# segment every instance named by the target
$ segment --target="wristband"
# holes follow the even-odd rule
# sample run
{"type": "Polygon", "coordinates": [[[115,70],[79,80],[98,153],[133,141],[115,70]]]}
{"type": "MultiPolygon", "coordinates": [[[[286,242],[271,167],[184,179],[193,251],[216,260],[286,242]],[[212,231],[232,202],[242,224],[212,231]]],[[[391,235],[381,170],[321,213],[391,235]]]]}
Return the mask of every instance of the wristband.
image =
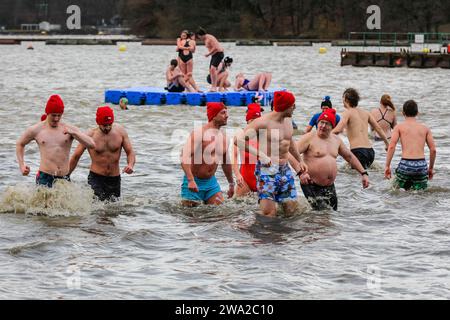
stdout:
{"type": "Polygon", "coordinates": [[[362,176],[366,175],[369,176],[368,172],[366,171],[365,171],[361,173],[362,176]]]}

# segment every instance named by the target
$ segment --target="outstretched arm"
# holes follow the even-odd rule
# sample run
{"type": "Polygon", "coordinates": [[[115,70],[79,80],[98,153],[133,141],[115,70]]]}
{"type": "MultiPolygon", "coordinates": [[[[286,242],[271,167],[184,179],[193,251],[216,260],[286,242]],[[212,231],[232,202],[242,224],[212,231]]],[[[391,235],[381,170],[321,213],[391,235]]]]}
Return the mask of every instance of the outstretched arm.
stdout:
{"type": "Polygon", "coordinates": [[[391,179],[392,176],[391,171],[391,162],[393,158],[395,151],[397,143],[400,137],[398,126],[392,131],[391,141],[389,145],[386,158],[385,171],[385,178],[390,179],[391,179]]]}
{"type": "Polygon", "coordinates": [[[260,148],[256,149],[249,143],[247,143],[246,140],[256,140],[260,141],[258,132],[261,128],[260,123],[260,118],[250,123],[244,130],[237,134],[234,142],[237,147],[241,150],[249,153],[258,159],[265,164],[269,164],[271,161],[270,157],[265,154],[262,150],[264,148],[260,148]]]}
{"type": "Polygon", "coordinates": [[[239,150],[236,144],[236,138],[235,136],[233,140],[234,142],[232,146],[232,166],[235,177],[236,175],[236,180],[238,185],[241,185],[243,181],[243,178],[239,170],[238,157],[239,150]]]}
{"type": "Polygon", "coordinates": [[[136,160],[136,155],[133,148],[127,132],[123,128],[123,149],[124,149],[127,156],[127,166],[122,171],[128,174],[132,174],[134,171],[134,167],[136,160]]]}
{"type": "Polygon", "coordinates": [[[16,144],[16,155],[20,170],[22,174],[22,175],[26,176],[28,175],[30,171],[30,167],[26,166],[25,162],[24,161],[24,152],[25,146],[33,140],[35,139],[35,135],[34,128],[32,127],[27,129],[19,139],[16,144]]]}
{"type": "Polygon", "coordinates": [[[343,131],[346,127],[348,123],[348,115],[347,111],[344,111],[343,115],[342,115],[341,119],[337,125],[332,131],[333,134],[339,134],[343,132],[343,131]]]}
{"type": "Polygon", "coordinates": [[[69,125],[65,125],[64,134],[68,134],[85,146],[86,148],[91,149],[95,149],[95,143],[93,139],[89,136],[87,134],[83,133],[77,128],[73,126],[69,125]]]}
{"type": "Polygon", "coordinates": [[[188,189],[194,192],[198,192],[199,191],[195,181],[194,176],[191,169],[191,166],[195,159],[194,160],[195,155],[195,151],[197,147],[201,147],[202,138],[202,134],[201,132],[198,138],[195,130],[189,137],[183,148],[181,152],[181,166],[185,174],[188,181],[188,189]]]}
{"type": "Polygon", "coordinates": [[[428,129],[427,137],[426,138],[426,142],[429,148],[430,152],[430,162],[428,171],[429,179],[432,180],[434,176],[434,168],[437,152],[434,140],[432,135],[431,130],[428,129]]]}
{"type": "Polygon", "coordinates": [[[183,48],[181,44],[182,39],[181,38],[177,38],[177,50],[176,48],[177,53],[180,49],[184,49],[183,48]]]}
{"type": "Polygon", "coordinates": [[[385,133],[381,127],[379,125],[371,114],[369,114],[369,123],[373,129],[377,132],[380,138],[384,141],[386,147],[386,151],[389,147],[389,142],[385,133]]]}
{"type": "Polygon", "coordinates": [[[79,161],[86,148],[85,146],[80,143],[78,145],[70,159],[69,164],[69,175],[73,172],[78,164],[79,161]]]}
{"type": "Polygon", "coordinates": [[[302,173],[304,173],[308,171],[308,167],[303,160],[303,159],[296,145],[296,144],[292,137],[291,139],[289,148],[289,152],[296,161],[297,159],[298,165],[298,169],[297,174],[302,173]]]}
{"type": "MultiPolygon", "coordinates": [[[[297,177],[298,175],[302,184],[308,184],[312,182],[312,181],[306,169],[306,171],[302,167],[300,162],[290,153],[289,154],[289,162],[292,167],[296,173],[297,177]]],[[[310,144],[310,140],[312,136],[312,134],[306,134],[301,137],[299,141],[295,143],[295,147],[300,155],[304,154],[308,149],[310,144]]]]}
{"type": "Polygon", "coordinates": [[[367,171],[364,168],[356,157],[345,145],[341,139],[339,139],[340,143],[338,151],[339,155],[340,155],[350,164],[352,168],[358,171],[362,176],[362,184],[364,189],[368,188],[369,186],[369,180],[367,171]]]}
{"type": "Polygon", "coordinates": [[[229,184],[228,197],[229,198],[233,197],[235,188],[235,185],[233,175],[232,165],[230,163],[230,157],[228,149],[228,143],[226,138],[224,138],[224,143],[225,151],[223,155],[223,158],[222,169],[226,177],[229,184]]]}

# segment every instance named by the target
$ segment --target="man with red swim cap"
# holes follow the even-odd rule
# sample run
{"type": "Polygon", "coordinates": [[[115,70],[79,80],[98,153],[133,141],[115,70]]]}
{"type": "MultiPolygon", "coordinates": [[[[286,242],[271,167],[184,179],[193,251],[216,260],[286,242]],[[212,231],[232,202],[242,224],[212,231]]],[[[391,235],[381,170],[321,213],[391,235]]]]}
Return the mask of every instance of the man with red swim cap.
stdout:
{"type": "MultiPolygon", "coordinates": [[[[253,192],[257,192],[257,186],[255,172],[256,165],[257,161],[257,157],[252,155],[244,150],[241,150],[240,158],[241,164],[239,168],[238,163],[238,155],[239,151],[236,145],[233,145],[233,170],[236,177],[237,186],[236,189],[236,197],[240,197],[248,195],[253,192]]],[[[252,103],[247,106],[246,119],[248,125],[253,121],[261,116],[263,111],[261,107],[258,103],[252,103]]],[[[248,140],[248,144],[253,148],[258,149],[257,139],[248,140]]]]}
{"type": "MultiPolygon", "coordinates": [[[[91,159],[90,172],[88,178],[88,183],[94,191],[94,193],[100,201],[113,201],[120,197],[121,193],[121,173],[119,164],[122,150],[123,148],[127,156],[127,166],[121,171],[132,175],[136,159],[135,153],[128,135],[124,127],[118,124],[114,123],[114,111],[108,106],[98,107],[96,114],[96,122],[98,127],[88,130],[87,135],[93,138],[96,145],[95,149],[88,149],[91,159]]],[[[81,144],[79,144],[70,160],[70,172],[73,172],[86,148],[81,144]]]]}
{"type": "MultiPolygon", "coordinates": [[[[318,128],[315,132],[311,132],[304,135],[297,143],[298,152],[302,154],[305,162],[308,167],[308,172],[305,172],[300,175],[300,185],[305,196],[314,210],[323,210],[329,208],[337,211],[338,205],[338,201],[334,184],[337,174],[337,168],[336,159],[338,155],[342,156],[349,164],[361,174],[362,184],[363,188],[367,188],[369,184],[368,174],[358,160],[338,136],[331,133],[336,124],[336,109],[327,109],[319,116],[318,123],[318,128]]],[[[291,164],[296,171],[298,168],[298,164],[295,160],[291,159],[291,164]]]]}
{"type": "Polygon", "coordinates": [[[41,155],[39,170],[36,179],[36,184],[52,187],[56,179],[64,179],[70,181],[69,172],[69,161],[71,145],[75,139],[88,148],[95,148],[95,143],[91,138],[84,134],[76,127],[62,122],[61,119],[64,112],[64,103],[59,95],[52,95],[49,99],[45,109],[46,117],[41,117],[42,121],[28,128],[18,140],[16,146],[16,153],[20,169],[24,176],[29,175],[30,169],[24,162],[24,154],[25,146],[33,140],[37,142],[41,155]]]}
{"type": "Polygon", "coordinates": [[[295,98],[292,93],[284,91],[278,91],[274,93],[274,111],[264,115],[250,123],[241,134],[237,136],[235,142],[241,150],[245,150],[254,156],[258,157],[255,173],[257,182],[257,188],[261,211],[263,215],[274,217],[277,211],[276,203],[281,204],[286,214],[290,215],[294,213],[297,207],[297,195],[294,178],[295,176],[290,169],[288,161],[290,152],[299,163],[298,174],[307,170],[307,166],[303,162],[300,155],[295,147],[293,139],[293,133],[292,116],[295,109],[295,98]],[[247,138],[248,140],[257,139],[259,148],[257,149],[246,143],[247,138]]]}
{"type": "Polygon", "coordinates": [[[215,176],[219,164],[220,164],[229,184],[228,197],[231,198],[234,193],[234,183],[228,148],[228,142],[225,134],[219,129],[227,124],[228,114],[226,106],[222,103],[211,102],[207,104],[207,113],[208,123],[199,128],[195,129],[190,135],[182,150],[181,159],[181,165],[185,175],[183,179],[181,190],[182,205],[190,207],[196,206],[200,204],[218,205],[222,204],[224,200],[220,186],[215,176]]]}

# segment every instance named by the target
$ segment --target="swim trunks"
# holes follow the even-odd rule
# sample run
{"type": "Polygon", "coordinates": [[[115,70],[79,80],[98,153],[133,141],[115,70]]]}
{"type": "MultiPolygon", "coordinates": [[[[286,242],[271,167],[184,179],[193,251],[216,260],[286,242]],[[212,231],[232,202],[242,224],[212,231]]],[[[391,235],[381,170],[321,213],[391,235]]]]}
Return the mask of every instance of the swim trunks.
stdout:
{"type": "Polygon", "coordinates": [[[280,203],[288,201],[295,201],[297,197],[297,192],[295,186],[294,176],[288,164],[282,165],[275,165],[267,166],[258,161],[256,165],[255,175],[257,182],[257,188],[259,200],[271,200],[280,203]]]}
{"type": "Polygon", "coordinates": [[[50,188],[52,188],[56,180],[63,180],[70,181],[70,177],[69,175],[63,176],[57,176],[51,175],[41,171],[39,171],[36,176],[36,184],[39,185],[46,186],[50,188]]]}
{"type": "Polygon", "coordinates": [[[224,57],[224,53],[222,52],[218,52],[211,56],[210,67],[213,66],[217,68],[218,68],[219,64],[220,64],[224,57]]]}
{"type": "Polygon", "coordinates": [[[182,92],[186,89],[180,84],[172,83],[168,85],[166,89],[169,91],[167,92],[182,92]]]}
{"type": "MultiPolygon", "coordinates": [[[[245,152],[241,152],[241,158],[243,162],[242,163],[240,168],[240,172],[244,180],[249,187],[249,188],[252,192],[256,192],[257,191],[256,182],[256,178],[255,174],[256,164],[257,157],[250,154],[250,153],[243,151],[245,152]]],[[[254,140],[250,140],[248,144],[254,148],[258,149],[258,145],[257,141],[254,140]]]]}
{"type": "Polygon", "coordinates": [[[95,196],[97,196],[100,201],[113,201],[120,197],[121,193],[121,176],[106,176],[100,175],[90,171],[88,178],[88,183],[94,191],[95,196]]]}
{"type": "Polygon", "coordinates": [[[182,185],[181,186],[181,196],[183,200],[195,201],[206,202],[212,197],[216,194],[221,192],[220,186],[217,181],[216,177],[214,176],[208,179],[201,179],[194,177],[194,179],[197,185],[199,192],[197,193],[189,190],[188,185],[188,181],[186,176],[184,176],[182,185]]]}
{"type": "Polygon", "coordinates": [[[312,184],[306,185],[301,184],[302,191],[310,204],[314,210],[318,210],[319,211],[327,209],[331,207],[335,211],[337,211],[338,205],[338,201],[335,186],[333,183],[331,186],[321,186],[316,184],[312,184]]]}
{"type": "Polygon", "coordinates": [[[428,167],[427,163],[425,159],[416,160],[402,159],[399,164],[396,170],[396,176],[395,185],[400,188],[407,190],[413,189],[414,190],[423,190],[427,189],[428,185],[428,167]]]}
{"type": "Polygon", "coordinates": [[[357,149],[352,149],[351,152],[357,157],[364,169],[368,169],[373,163],[375,158],[375,152],[373,148],[355,148],[357,149]]]}

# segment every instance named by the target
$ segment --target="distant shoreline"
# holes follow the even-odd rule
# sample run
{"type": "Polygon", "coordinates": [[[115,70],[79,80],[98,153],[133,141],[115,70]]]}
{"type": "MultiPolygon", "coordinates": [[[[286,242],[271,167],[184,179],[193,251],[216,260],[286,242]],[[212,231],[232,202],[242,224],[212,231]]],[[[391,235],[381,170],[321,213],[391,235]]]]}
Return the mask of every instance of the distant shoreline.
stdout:
{"type": "MultiPolygon", "coordinates": [[[[44,34],[32,33],[28,34],[18,33],[0,34],[0,45],[19,45],[23,42],[29,42],[42,41],[49,45],[117,45],[118,42],[139,42],[143,45],[151,45],[155,46],[160,45],[176,45],[176,38],[171,39],[165,38],[149,38],[133,35],[106,35],[102,34],[92,35],[85,35],[81,34],[77,35],[69,34],[44,34]]],[[[337,47],[349,47],[353,46],[364,47],[374,46],[387,47],[409,47],[411,43],[407,40],[399,40],[391,41],[389,40],[333,39],[284,38],[256,39],[218,39],[223,43],[234,43],[239,46],[312,46],[315,44],[330,44],[337,47]]],[[[197,44],[202,45],[203,41],[197,41],[197,44]]],[[[449,45],[444,42],[443,47],[449,45]]]]}

